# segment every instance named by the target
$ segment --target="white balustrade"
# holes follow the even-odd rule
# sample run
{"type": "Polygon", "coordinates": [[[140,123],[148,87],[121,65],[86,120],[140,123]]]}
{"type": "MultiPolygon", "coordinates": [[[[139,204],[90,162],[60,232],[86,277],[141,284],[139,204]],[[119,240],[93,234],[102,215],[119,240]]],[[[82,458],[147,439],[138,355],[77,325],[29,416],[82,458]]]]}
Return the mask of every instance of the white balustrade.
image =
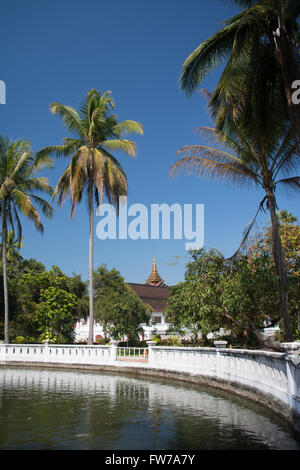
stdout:
{"type": "Polygon", "coordinates": [[[65,364],[69,364],[102,365],[113,363],[112,359],[111,348],[107,346],[55,345],[46,343],[43,345],[7,344],[0,344],[0,363],[34,363],[65,364]]]}
{"type": "Polygon", "coordinates": [[[263,351],[231,349],[226,348],[224,344],[216,344],[216,348],[155,346],[155,342],[148,341],[148,348],[119,348],[116,343],[105,346],[37,344],[33,345],[17,344],[0,344],[0,365],[17,364],[60,364],[76,366],[104,366],[144,368],[167,371],[177,374],[186,374],[205,377],[251,391],[257,391],[284,405],[300,421],[300,343],[293,343],[293,346],[286,346],[286,353],[263,351]]]}

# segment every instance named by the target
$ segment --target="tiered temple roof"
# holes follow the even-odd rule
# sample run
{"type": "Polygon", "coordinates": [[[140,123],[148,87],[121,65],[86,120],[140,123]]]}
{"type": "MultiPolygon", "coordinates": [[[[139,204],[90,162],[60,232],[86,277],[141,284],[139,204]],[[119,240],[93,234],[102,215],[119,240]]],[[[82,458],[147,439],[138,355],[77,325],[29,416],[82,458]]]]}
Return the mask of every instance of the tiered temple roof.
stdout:
{"type": "Polygon", "coordinates": [[[157,270],[155,255],[153,258],[152,270],[151,273],[146,282],[146,285],[155,286],[167,287],[163,280],[161,278],[157,270]]]}
{"type": "Polygon", "coordinates": [[[129,283],[129,285],[136,293],[140,297],[142,301],[152,306],[153,310],[158,312],[163,310],[167,300],[170,295],[168,287],[164,282],[160,276],[157,270],[155,255],[153,258],[152,271],[145,284],[129,283]]]}

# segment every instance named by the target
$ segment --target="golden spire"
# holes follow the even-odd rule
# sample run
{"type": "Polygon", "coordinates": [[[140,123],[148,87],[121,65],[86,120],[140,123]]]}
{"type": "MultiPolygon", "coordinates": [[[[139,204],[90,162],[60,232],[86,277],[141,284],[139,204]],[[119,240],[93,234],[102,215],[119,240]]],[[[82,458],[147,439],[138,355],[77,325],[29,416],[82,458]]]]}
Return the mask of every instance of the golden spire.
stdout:
{"type": "Polygon", "coordinates": [[[153,259],[152,269],[151,273],[146,282],[147,285],[158,286],[165,286],[165,284],[163,280],[161,278],[157,270],[156,261],[155,255],[154,254],[153,259]]]}

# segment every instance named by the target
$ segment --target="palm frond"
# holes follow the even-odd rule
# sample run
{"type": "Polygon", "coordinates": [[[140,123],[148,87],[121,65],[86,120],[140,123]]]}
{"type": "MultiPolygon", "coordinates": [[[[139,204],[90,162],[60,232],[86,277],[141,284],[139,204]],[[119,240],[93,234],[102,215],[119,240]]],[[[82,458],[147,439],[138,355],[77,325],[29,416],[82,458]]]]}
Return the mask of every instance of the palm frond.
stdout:
{"type": "Polygon", "coordinates": [[[208,73],[232,54],[231,61],[235,60],[243,49],[249,38],[250,32],[253,28],[257,28],[258,18],[257,11],[253,14],[248,12],[241,12],[225,22],[225,26],[219,31],[214,34],[191,53],[182,66],[182,73],[180,79],[180,83],[181,87],[188,95],[192,94],[204,79],[208,73]]]}
{"type": "Polygon", "coordinates": [[[41,222],[40,216],[37,210],[33,205],[31,197],[27,194],[23,193],[23,192],[16,189],[15,189],[13,193],[14,200],[15,204],[15,206],[19,208],[24,216],[35,223],[36,229],[41,232],[45,231],[44,230],[43,225],[41,222]]]}
{"type": "Polygon", "coordinates": [[[51,218],[53,215],[54,210],[52,206],[46,201],[42,198],[34,194],[30,194],[30,197],[35,204],[39,207],[43,215],[48,218],[51,218]]]}
{"type": "Polygon", "coordinates": [[[84,141],[79,139],[65,139],[64,144],[60,145],[47,146],[37,152],[36,157],[38,161],[43,161],[48,157],[53,154],[54,154],[58,157],[64,157],[69,155],[72,153],[79,147],[84,143],[84,141]]]}
{"type": "MultiPolygon", "coordinates": [[[[73,217],[76,206],[82,199],[83,195],[87,195],[88,199],[93,185],[93,192],[96,202],[103,201],[104,195],[115,203],[119,195],[127,191],[127,181],[124,170],[112,154],[116,151],[121,151],[135,158],[137,151],[134,140],[124,139],[122,135],[131,133],[143,134],[143,127],[140,123],[130,120],[119,122],[117,118],[112,112],[114,104],[110,90],[102,93],[92,88],[85,97],[75,118],[75,124],[80,121],[80,128],[77,133],[78,139],[70,138],[64,139],[64,145],[49,147],[41,150],[46,154],[53,152],[72,155],[70,163],[59,180],[53,194],[53,199],[57,197],[60,206],[67,196],[71,196],[72,202],[71,214],[73,217]]],[[[66,127],[70,130],[70,124],[73,126],[74,114],[73,108],[67,107],[62,107],[55,103],[55,111],[60,114],[65,120],[66,127]]]]}
{"type": "Polygon", "coordinates": [[[135,157],[137,151],[136,147],[136,143],[134,141],[126,139],[113,139],[111,140],[107,140],[102,142],[102,146],[103,146],[109,151],[115,151],[115,150],[124,152],[125,153],[130,156],[135,157]]]}
{"type": "Polygon", "coordinates": [[[71,169],[71,165],[70,163],[59,179],[58,183],[53,192],[52,202],[58,195],[58,205],[61,206],[62,204],[70,194],[70,179],[71,169]]]}
{"type": "MultiPolygon", "coordinates": [[[[12,210],[13,218],[16,222],[17,228],[17,235],[20,242],[22,239],[22,225],[19,217],[18,212],[14,203],[13,201],[12,203],[12,210]]],[[[13,229],[14,233],[15,231],[14,226],[14,222],[12,225],[13,229]]],[[[20,245],[19,246],[20,248],[20,245]]]]}
{"type": "Polygon", "coordinates": [[[63,105],[57,102],[53,102],[49,106],[51,113],[59,115],[62,119],[65,125],[68,130],[77,134],[81,136],[82,130],[82,126],[81,122],[80,117],[76,110],[70,106],[63,105]]]}
{"type": "Polygon", "coordinates": [[[246,243],[248,239],[250,233],[255,223],[257,217],[260,211],[264,210],[264,205],[267,199],[266,195],[260,203],[257,211],[255,215],[245,229],[243,233],[243,237],[240,245],[236,251],[232,256],[228,258],[228,261],[233,262],[237,260],[240,253],[245,246],[246,243]]]}
{"type": "Polygon", "coordinates": [[[231,162],[224,163],[217,160],[206,157],[197,157],[194,156],[190,157],[186,157],[179,160],[172,165],[169,173],[169,177],[172,177],[179,172],[182,171],[189,175],[194,174],[197,176],[209,179],[219,179],[226,183],[232,183],[238,186],[243,186],[251,184],[255,181],[250,171],[248,172],[246,169],[231,162]]]}
{"type": "Polygon", "coordinates": [[[291,130],[289,130],[286,136],[283,140],[274,158],[274,162],[272,166],[272,170],[274,174],[274,179],[276,179],[277,175],[281,172],[289,174],[293,170],[294,170],[299,166],[300,160],[300,155],[298,149],[297,142],[293,141],[291,130]]]}
{"type": "Polygon", "coordinates": [[[24,151],[18,160],[10,176],[13,179],[16,174],[23,168],[21,167],[27,164],[28,160],[32,159],[32,156],[30,150],[25,150],[27,151],[24,151]]]}
{"type": "Polygon", "coordinates": [[[182,71],[179,82],[182,89],[190,96],[202,82],[208,73],[220,63],[224,61],[232,49],[235,30],[229,27],[225,27],[220,31],[214,34],[212,37],[205,41],[193,51],[185,61],[182,67],[182,71]]]}
{"type": "Polygon", "coordinates": [[[130,120],[126,120],[119,123],[114,126],[112,130],[114,134],[119,135],[117,136],[122,137],[124,135],[130,135],[134,133],[141,135],[144,133],[142,124],[138,122],[130,120]]]}
{"type": "Polygon", "coordinates": [[[34,178],[29,178],[19,184],[18,187],[24,191],[29,191],[42,192],[52,196],[53,192],[52,187],[49,185],[48,178],[44,177],[32,177],[34,178]]]}
{"type": "MultiPolygon", "coordinates": [[[[242,139],[242,143],[240,143],[242,131],[242,129],[240,130],[240,134],[237,139],[215,128],[200,126],[195,128],[194,132],[205,137],[209,141],[218,146],[224,148],[220,150],[228,154],[230,151],[234,151],[235,155],[238,155],[238,160],[241,164],[242,161],[247,161],[253,157],[253,148],[246,135],[243,133],[242,139]]],[[[233,158],[235,156],[231,155],[233,158]]]]}
{"type": "Polygon", "coordinates": [[[259,183],[259,176],[255,170],[249,164],[245,164],[243,160],[225,151],[201,145],[193,145],[189,146],[185,146],[177,151],[177,155],[188,155],[176,162],[171,168],[169,177],[181,171],[191,174],[192,171],[198,176],[216,179],[226,179],[229,181],[239,185],[244,185],[252,182],[259,183]]]}
{"type": "Polygon", "coordinates": [[[287,188],[286,189],[298,192],[300,192],[300,176],[295,176],[288,178],[279,180],[276,182],[276,186],[278,184],[283,185],[287,188]]]}

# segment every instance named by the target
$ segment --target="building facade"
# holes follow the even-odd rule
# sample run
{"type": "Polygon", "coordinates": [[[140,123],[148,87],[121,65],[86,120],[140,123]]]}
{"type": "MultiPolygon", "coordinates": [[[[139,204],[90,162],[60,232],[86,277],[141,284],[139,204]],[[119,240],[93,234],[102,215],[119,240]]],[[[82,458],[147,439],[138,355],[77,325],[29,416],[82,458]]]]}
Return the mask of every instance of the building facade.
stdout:
{"type": "MultiPolygon", "coordinates": [[[[140,340],[146,340],[151,338],[155,335],[160,335],[162,338],[167,336],[167,332],[170,325],[166,320],[163,311],[166,303],[170,294],[170,290],[158,273],[155,256],[154,256],[150,275],[144,284],[134,283],[127,283],[144,302],[150,305],[153,309],[151,320],[149,325],[143,324],[141,326],[143,331],[140,336],[140,340]]],[[[79,319],[76,324],[75,329],[75,342],[86,341],[88,337],[89,325],[89,320],[79,319]]],[[[99,323],[95,322],[94,327],[94,341],[104,337],[103,327],[99,323]]]]}

